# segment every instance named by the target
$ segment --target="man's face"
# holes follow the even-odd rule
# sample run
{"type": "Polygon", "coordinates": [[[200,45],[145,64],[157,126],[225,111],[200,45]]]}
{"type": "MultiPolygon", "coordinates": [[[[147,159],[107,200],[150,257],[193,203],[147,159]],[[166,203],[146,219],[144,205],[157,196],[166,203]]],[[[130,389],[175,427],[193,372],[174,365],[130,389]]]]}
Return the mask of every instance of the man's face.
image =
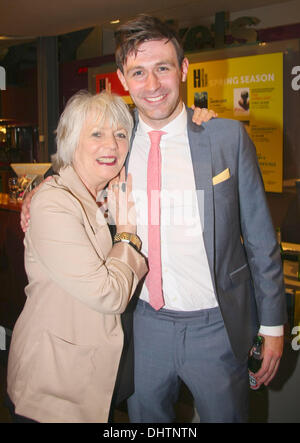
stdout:
{"type": "Polygon", "coordinates": [[[188,68],[188,60],[185,58],[181,66],[179,66],[175,49],[172,43],[166,40],[151,40],[141,44],[136,55],[133,53],[129,55],[123,67],[124,73],[119,70],[117,72],[119,78],[125,90],[129,91],[131,97],[138,109],[141,117],[145,122],[154,129],[160,129],[175,118],[182,111],[182,103],[179,94],[180,83],[186,79],[188,68]]]}

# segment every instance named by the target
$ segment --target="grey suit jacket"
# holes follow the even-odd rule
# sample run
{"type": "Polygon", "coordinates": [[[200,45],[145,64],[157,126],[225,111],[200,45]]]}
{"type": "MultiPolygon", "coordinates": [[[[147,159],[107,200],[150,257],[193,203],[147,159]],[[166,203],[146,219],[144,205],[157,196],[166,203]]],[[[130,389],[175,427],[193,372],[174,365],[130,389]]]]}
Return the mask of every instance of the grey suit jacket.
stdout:
{"type": "MultiPolygon", "coordinates": [[[[227,119],[213,119],[199,126],[192,122],[193,110],[187,109],[188,117],[188,134],[196,186],[197,190],[204,191],[198,193],[200,217],[204,214],[204,242],[215,292],[222,314],[232,348],[237,358],[242,360],[246,358],[254,337],[260,325],[273,326],[285,324],[287,318],[282,268],[279,249],[268,207],[261,175],[254,146],[241,123],[227,119]],[[227,169],[227,178],[213,185],[213,179],[227,169]]],[[[136,122],[133,138],[137,125],[138,117],[136,113],[136,122]]]]}

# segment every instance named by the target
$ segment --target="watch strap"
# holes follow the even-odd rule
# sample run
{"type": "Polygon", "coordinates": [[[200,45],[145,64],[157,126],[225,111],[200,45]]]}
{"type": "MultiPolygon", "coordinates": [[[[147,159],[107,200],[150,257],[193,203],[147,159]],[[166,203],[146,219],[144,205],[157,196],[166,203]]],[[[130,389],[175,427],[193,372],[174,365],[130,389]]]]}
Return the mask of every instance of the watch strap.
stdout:
{"type": "Polygon", "coordinates": [[[139,252],[141,249],[141,242],[140,238],[136,235],[131,233],[123,232],[121,233],[116,233],[114,237],[114,243],[123,242],[129,243],[132,246],[139,252]]]}

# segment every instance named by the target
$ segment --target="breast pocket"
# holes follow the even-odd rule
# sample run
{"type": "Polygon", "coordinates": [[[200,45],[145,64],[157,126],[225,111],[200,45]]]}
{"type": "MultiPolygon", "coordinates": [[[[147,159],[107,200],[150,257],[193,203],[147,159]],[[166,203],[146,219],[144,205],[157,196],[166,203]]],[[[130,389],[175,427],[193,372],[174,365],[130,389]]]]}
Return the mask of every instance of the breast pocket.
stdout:
{"type": "Polygon", "coordinates": [[[226,190],[231,188],[234,184],[234,176],[230,176],[229,178],[214,185],[213,186],[214,191],[221,192],[227,191],[226,190]]]}
{"type": "Polygon", "coordinates": [[[238,196],[238,192],[234,176],[231,176],[230,178],[213,186],[214,200],[215,214],[216,228],[221,230],[225,228],[227,230],[236,225],[239,221],[239,213],[238,196]]]}

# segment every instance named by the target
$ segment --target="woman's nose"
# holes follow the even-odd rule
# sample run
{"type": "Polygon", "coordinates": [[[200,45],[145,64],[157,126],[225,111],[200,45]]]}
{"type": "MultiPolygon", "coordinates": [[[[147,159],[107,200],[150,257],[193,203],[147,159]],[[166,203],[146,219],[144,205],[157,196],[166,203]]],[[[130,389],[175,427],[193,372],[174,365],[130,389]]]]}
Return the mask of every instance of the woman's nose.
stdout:
{"type": "Polygon", "coordinates": [[[108,136],[107,135],[105,142],[106,147],[112,151],[113,151],[117,150],[118,146],[117,142],[114,135],[113,134],[108,136]]]}

